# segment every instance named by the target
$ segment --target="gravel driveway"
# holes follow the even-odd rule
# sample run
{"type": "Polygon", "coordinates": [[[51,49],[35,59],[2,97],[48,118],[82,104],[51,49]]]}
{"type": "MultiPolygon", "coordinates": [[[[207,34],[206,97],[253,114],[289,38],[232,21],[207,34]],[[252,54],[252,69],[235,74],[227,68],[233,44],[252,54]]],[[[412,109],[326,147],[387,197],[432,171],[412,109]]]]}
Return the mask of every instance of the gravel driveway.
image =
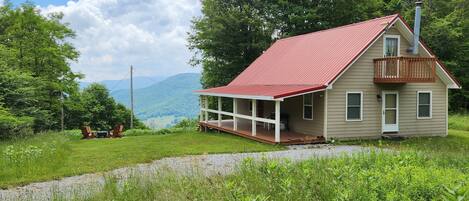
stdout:
{"type": "MultiPolygon", "coordinates": [[[[200,155],[179,157],[164,158],[153,162],[134,166],[117,169],[109,172],[88,174],[64,178],[59,180],[50,181],[30,184],[22,187],[18,187],[5,190],[0,190],[0,200],[51,200],[52,192],[70,193],[77,192],[85,187],[96,185],[98,187],[104,183],[104,175],[112,175],[121,178],[126,178],[129,174],[137,172],[140,174],[150,174],[156,171],[169,168],[174,171],[181,174],[191,174],[195,172],[208,176],[216,174],[228,174],[234,171],[237,165],[246,158],[251,158],[258,160],[265,158],[270,159],[288,159],[292,161],[300,161],[318,157],[326,157],[337,156],[343,154],[350,154],[369,150],[368,148],[357,146],[304,145],[306,146],[290,146],[289,150],[269,152],[251,153],[219,154],[200,155]]],[[[84,193],[90,191],[80,191],[84,193]]]]}

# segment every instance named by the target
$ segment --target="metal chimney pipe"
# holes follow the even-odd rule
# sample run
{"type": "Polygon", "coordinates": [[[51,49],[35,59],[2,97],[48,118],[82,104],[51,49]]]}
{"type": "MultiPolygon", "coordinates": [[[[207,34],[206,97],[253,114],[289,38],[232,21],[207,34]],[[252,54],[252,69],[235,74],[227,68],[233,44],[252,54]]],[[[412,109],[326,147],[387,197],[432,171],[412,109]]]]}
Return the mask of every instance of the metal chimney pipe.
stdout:
{"type": "Polygon", "coordinates": [[[418,54],[419,40],[420,31],[421,13],[421,9],[422,1],[418,0],[419,1],[416,1],[415,17],[414,22],[414,32],[413,45],[412,52],[415,56],[416,55],[418,54]]]}

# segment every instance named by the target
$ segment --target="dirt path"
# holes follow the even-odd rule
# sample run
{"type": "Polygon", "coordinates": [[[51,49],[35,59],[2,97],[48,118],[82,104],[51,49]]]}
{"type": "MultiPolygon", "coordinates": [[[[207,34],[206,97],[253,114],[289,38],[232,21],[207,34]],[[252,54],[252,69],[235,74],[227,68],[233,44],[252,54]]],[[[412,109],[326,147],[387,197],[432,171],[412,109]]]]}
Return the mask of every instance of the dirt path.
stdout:
{"type": "Polygon", "coordinates": [[[112,175],[121,178],[125,178],[133,173],[146,174],[150,174],[159,170],[170,169],[178,173],[183,174],[201,173],[208,176],[216,174],[228,174],[234,171],[238,164],[248,157],[257,160],[264,158],[271,159],[288,159],[292,161],[300,161],[318,157],[326,157],[337,156],[343,154],[350,154],[369,150],[370,149],[358,146],[335,146],[321,145],[319,146],[291,146],[290,150],[269,152],[253,153],[215,154],[190,156],[166,158],[154,161],[150,163],[117,169],[109,172],[88,174],[64,178],[59,180],[50,181],[30,184],[22,187],[18,187],[5,190],[0,190],[0,200],[52,200],[51,196],[53,192],[70,193],[94,193],[87,190],[80,191],[80,189],[97,189],[104,183],[104,175],[112,175]],[[95,186],[94,188],[90,188],[90,186],[95,186]]]}

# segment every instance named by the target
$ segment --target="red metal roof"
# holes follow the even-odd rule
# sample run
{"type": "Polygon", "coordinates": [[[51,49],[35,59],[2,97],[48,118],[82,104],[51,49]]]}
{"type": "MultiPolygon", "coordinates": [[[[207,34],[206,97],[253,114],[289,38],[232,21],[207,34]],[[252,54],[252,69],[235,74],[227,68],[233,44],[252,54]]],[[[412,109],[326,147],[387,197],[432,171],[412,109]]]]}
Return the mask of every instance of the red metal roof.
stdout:
{"type": "Polygon", "coordinates": [[[228,85],[308,85],[312,84],[323,85],[328,85],[337,76],[367,48],[385,29],[392,22],[398,18],[398,14],[384,17],[335,28],[282,39],[278,40],[237,77],[228,85]]]}
{"type": "Polygon", "coordinates": [[[292,95],[299,94],[326,88],[326,86],[318,85],[229,85],[225,86],[196,91],[196,92],[200,93],[209,94],[231,95],[246,96],[251,96],[268,98],[275,99],[285,97],[292,95]]]}

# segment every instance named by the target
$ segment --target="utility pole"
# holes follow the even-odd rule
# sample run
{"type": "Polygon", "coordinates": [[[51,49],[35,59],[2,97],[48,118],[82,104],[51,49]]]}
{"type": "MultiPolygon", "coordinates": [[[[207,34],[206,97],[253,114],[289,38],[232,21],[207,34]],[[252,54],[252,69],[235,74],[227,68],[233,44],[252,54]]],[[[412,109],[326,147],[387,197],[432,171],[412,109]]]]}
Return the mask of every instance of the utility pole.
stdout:
{"type": "Polygon", "coordinates": [[[63,133],[64,129],[64,95],[62,91],[61,94],[61,106],[62,104],[61,111],[61,130],[63,133]]]}
{"type": "Polygon", "coordinates": [[[130,122],[130,128],[133,129],[133,123],[134,107],[133,90],[133,67],[131,64],[130,69],[130,101],[131,99],[130,107],[131,111],[130,122]]]}

